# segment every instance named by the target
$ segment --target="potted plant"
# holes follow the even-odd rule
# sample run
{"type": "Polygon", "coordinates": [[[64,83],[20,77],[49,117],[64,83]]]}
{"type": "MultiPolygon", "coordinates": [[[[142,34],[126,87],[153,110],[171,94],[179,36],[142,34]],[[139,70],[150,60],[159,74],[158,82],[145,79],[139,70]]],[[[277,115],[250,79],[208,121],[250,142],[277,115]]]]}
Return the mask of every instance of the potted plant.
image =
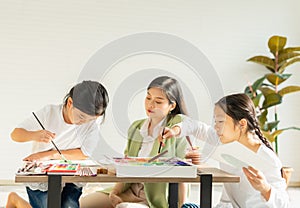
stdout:
{"type": "Polygon", "coordinates": [[[268,47],[270,51],[270,57],[268,56],[260,55],[252,57],[247,60],[261,65],[266,70],[266,74],[247,86],[245,89],[245,93],[249,95],[253,101],[258,111],[258,120],[259,120],[261,129],[265,137],[270,141],[274,148],[276,153],[278,154],[278,135],[287,130],[293,129],[300,130],[300,128],[295,126],[280,128],[278,125],[280,121],[278,116],[277,109],[278,105],[283,102],[283,98],[286,94],[293,93],[300,91],[300,86],[296,85],[287,85],[286,82],[293,74],[286,73],[286,69],[294,63],[300,62],[300,47],[286,47],[287,38],[280,36],[271,36],[268,41],[268,47]],[[282,83],[286,83],[283,86],[282,83]]]}

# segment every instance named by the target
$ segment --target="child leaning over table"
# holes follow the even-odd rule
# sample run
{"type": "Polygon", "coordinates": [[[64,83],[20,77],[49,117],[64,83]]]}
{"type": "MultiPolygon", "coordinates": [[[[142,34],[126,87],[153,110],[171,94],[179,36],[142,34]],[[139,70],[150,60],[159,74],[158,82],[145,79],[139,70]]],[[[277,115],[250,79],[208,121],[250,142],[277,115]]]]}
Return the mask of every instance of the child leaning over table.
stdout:
{"type": "MultiPolygon", "coordinates": [[[[286,208],[290,207],[289,198],[286,189],[286,183],[281,172],[282,166],[281,162],[266,139],[261,132],[255,112],[255,108],[251,99],[245,94],[241,93],[226,96],[222,98],[215,104],[214,113],[215,124],[214,129],[211,127],[199,121],[196,121],[186,117],[181,124],[175,125],[171,129],[167,128],[165,130],[164,138],[179,136],[193,135],[198,139],[205,140],[207,148],[205,154],[210,155],[219,145],[234,142],[238,142],[262,158],[267,162],[264,168],[258,170],[252,167],[234,168],[221,162],[220,166],[223,170],[240,176],[240,183],[228,183],[224,184],[224,192],[221,198],[222,202],[216,206],[219,208],[223,207],[246,208],[260,207],[279,208],[286,208]]],[[[198,205],[192,204],[184,204],[184,208],[198,207],[198,205]]],[[[236,157],[242,157],[242,155],[236,155],[236,157]]]]}
{"type": "MultiPolygon", "coordinates": [[[[131,157],[152,157],[158,154],[160,144],[159,139],[161,136],[162,130],[165,126],[170,127],[177,123],[181,122],[181,117],[176,114],[186,114],[185,103],[184,104],[182,93],[178,81],[170,77],[164,76],[154,79],[147,88],[147,94],[145,100],[145,107],[147,118],[133,122],[128,131],[128,140],[124,155],[131,157]]],[[[168,208],[168,183],[116,183],[112,189],[100,192],[96,192],[88,195],[80,199],[80,207],[85,208],[93,208],[97,207],[101,208],[124,207],[140,207],[163,208],[168,208]]],[[[170,138],[161,149],[161,152],[168,150],[166,157],[178,157],[183,158],[188,145],[185,138],[170,138]]],[[[185,195],[185,190],[182,183],[179,187],[180,192],[179,203],[183,203],[185,195]]]]}
{"type": "MultiPolygon", "coordinates": [[[[104,118],[106,108],[108,104],[108,95],[106,90],[103,85],[95,81],[84,81],[74,86],[65,97],[63,104],[57,105],[48,105],[35,113],[46,130],[43,130],[36,118],[32,115],[16,127],[11,134],[13,140],[19,142],[27,142],[31,141],[33,144],[33,153],[22,160],[29,161],[42,160],[61,159],[60,155],[51,142],[51,139],[61,151],[64,156],[69,160],[86,159],[93,151],[99,140],[99,125],[96,120],[101,116],[104,118]]],[[[47,192],[48,188],[46,183],[34,183],[27,184],[26,188],[30,203],[33,208],[42,208],[47,207],[47,192]]],[[[70,207],[74,208],[79,207],[79,198],[82,193],[82,187],[78,184],[70,183],[66,183],[62,189],[61,198],[61,207],[64,208],[70,207]]]]}

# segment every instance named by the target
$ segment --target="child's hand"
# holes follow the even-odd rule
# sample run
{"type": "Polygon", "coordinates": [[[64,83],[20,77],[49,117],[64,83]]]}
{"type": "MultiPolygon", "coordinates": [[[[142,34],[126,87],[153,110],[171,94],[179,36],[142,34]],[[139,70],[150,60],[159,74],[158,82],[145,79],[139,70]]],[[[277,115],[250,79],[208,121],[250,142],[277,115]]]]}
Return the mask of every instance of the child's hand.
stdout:
{"type": "Polygon", "coordinates": [[[53,140],[55,136],[55,133],[53,133],[47,130],[38,130],[40,131],[36,131],[32,133],[32,138],[34,141],[47,143],[51,142],[52,138],[53,140]]]}
{"type": "Polygon", "coordinates": [[[193,147],[192,149],[188,149],[188,151],[186,153],[185,158],[191,161],[191,163],[193,163],[195,165],[200,165],[201,161],[200,158],[201,158],[199,150],[199,147],[193,147]]]}
{"type": "Polygon", "coordinates": [[[116,205],[118,204],[123,202],[123,201],[117,194],[113,189],[109,195],[109,198],[111,202],[111,203],[113,206],[114,207],[118,206],[116,205]]]}
{"type": "Polygon", "coordinates": [[[164,127],[163,131],[161,132],[163,133],[158,136],[159,143],[160,142],[161,142],[163,147],[165,145],[164,142],[168,139],[173,138],[179,136],[181,130],[179,126],[175,126],[171,128],[167,127],[164,127]]]}
{"type": "Polygon", "coordinates": [[[180,134],[181,130],[179,126],[175,126],[171,128],[167,127],[165,127],[163,132],[162,139],[162,140],[165,139],[169,139],[174,137],[178,137],[180,134]]]}
{"type": "Polygon", "coordinates": [[[34,153],[24,158],[23,161],[33,161],[48,160],[53,159],[53,151],[44,151],[46,152],[42,152],[34,153]]]}
{"type": "Polygon", "coordinates": [[[247,168],[243,167],[243,171],[251,185],[252,185],[252,187],[260,192],[261,192],[262,196],[268,201],[269,198],[271,193],[271,188],[270,184],[268,184],[265,177],[262,172],[250,166],[247,168]]]}

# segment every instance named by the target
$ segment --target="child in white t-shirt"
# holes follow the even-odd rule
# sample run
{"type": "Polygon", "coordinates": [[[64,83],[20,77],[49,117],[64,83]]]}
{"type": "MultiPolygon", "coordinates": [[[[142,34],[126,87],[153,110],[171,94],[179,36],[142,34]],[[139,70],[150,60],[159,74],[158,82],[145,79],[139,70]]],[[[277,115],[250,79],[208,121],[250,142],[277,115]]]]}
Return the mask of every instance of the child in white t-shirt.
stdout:
{"type": "MultiPolygon", "coordinates": [[[[107,92],[104,86],[98,82],[94,81],[84,81],[74,86],[65,97],[63,104],[57,105],[47,105],[35,113],[37,118],[32,115],[25,120],[14,129],[11,134],[11,138],[15,141],[20,142],[26,142],[30,141],[33,143],[32,150],[32,154],[22,159],[26,161],[61,159],[61,156],[51,143],[51,139],[65,157],[65,158],[71,160],[85,159],[90,156],[96,146],[99,139],[99,129],[97,119],[105,116],[105,111],[109,101],[107,92]],[[42,129],[41,124],[44,128],[46,129],[42,129]]],[[[33,208],[46,207],[47,199],[47,190],[48,188],[46,183],[30,184],[26,187],[30,203],[33,208]]],[[[62,201],[61,207],[70,207],[74,208],[79,207],[78,200],[82,192],[82,187],[72,183],[66,183],[62,191],[62,201]]]]}
{"type": "MultiPolygon", "coordinates": [[[[263,135],[256,116],[255,108],[251,99],[245,94],[239,93],[226,96],[222,98],[215,104],[214,112],[215,126],[209,126],[202,122],[194,120],[188,117],[184,118],[182,123],[173,126],[171,129],[165,128],[163,137],[167,138],[176,136],[180,137],[190,135],[194,135],[197,139],[204,140],[206,145],[203,151],[203,158],[207,159],[219,146],[234,142],[238,142],[251,151],[264,161],[265,166],[258,170],[251,166],[240,168],[234,168],[220,162],[220,167],[227,172],[240,176],[240,183],[228,183],[224,184],[224,191],[221,199],[221,203],[216,206],[219,207],[247,208],[258,207],[281,208],[286,208],[290,207],[289,198],[286,189],[286,182],[282,176],[281,170],[282,166],[281,162],[274,151],[272,147],[263,135]],[[226,203],[224,202],[226,194],[226,203]]],[[[191,203],[184,204],[182,208],[195,208],[199,206],[191,203]]],[[[243,157],[243,155],[234,155],[237,157],[243,157]]]]}

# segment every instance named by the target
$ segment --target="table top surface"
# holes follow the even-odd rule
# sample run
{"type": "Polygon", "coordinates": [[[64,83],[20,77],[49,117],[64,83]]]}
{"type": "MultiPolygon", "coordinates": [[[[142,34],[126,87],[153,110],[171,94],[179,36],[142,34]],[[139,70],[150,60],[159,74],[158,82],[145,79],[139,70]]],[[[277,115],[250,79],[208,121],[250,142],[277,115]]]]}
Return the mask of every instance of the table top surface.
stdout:
{"type": "MultiPolygon", "coordinates": [[[[235,175],[230,174],[224,171],[214,167],[198,166],[198,176],[195,178],[189,178],[167,177],[117,177],[112,170],[107,174],[99,174],[96,176],[62,176],[62,182],[120,182],[133,182],[131,183],[138,182],[168,182],[173,183],[184,182],[199,183],[202,174],[211,174],[213,183],[237,183],[240,181],[240,177],[235,175]]],[[[48,182],[48,175],[15,175],[15,183],[27,183],[44,182],[48,182]]]]}

